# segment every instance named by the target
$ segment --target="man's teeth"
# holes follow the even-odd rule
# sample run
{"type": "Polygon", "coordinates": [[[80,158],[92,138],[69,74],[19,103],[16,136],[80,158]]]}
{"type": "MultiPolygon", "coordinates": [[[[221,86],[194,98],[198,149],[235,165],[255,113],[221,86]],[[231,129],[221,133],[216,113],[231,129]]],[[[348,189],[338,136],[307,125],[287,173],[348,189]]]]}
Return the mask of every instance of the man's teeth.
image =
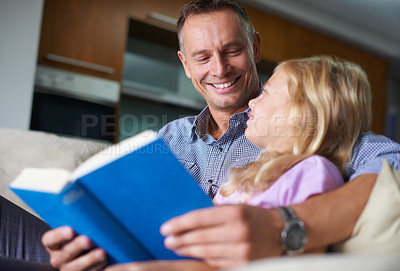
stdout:
{"type": "Polygon", "coordinates": [[[213,86],[219,89],[226,88],[232,85],[233,84],[233,80],[232,82],[230,82],[222,84],[213,84],[213,86]]]}

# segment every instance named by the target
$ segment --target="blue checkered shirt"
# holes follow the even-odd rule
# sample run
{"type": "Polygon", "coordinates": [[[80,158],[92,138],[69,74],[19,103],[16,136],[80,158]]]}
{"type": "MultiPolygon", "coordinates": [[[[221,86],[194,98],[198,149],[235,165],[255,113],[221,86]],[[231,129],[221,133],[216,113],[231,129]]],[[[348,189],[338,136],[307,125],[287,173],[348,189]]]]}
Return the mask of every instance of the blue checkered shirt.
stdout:
{"type": "Polygon", "coordinates": [[[344,172],[345,180],[351,180],[363,174],[373,173],[377,174],[381,171],[383,159],[387,160],[390,165],[400,171],[400,144],[397,143],[384,136],[373,134],[372,131],[361,135],[354,147],[351,161],[346,164],[344,172]]]}
{"type": "Polygon", "coordinates": [[[198,116],[185,117],[171,122],[158,131],[158,135],[164,139],[179,160],[197,181],[206,194],[213,198],[221,185],[226,181],[230,168],[235,167],[241,167],[255,160],[262,149],[252,143],[245,137],[244,132],[246,127],[247,115],[248,110],[231,116],[228,129],[223,136],[216,140],[208,133],[208,123],[211,115],[207,106],[198,116]]]}
{"type": "MultiPolygon", "coordinates": [[[[256,146],[247,139],[244,134],[246,126],[247,117],[248,110],[235,114],[230,118],[228,130],[220,139],[216,140],[208,133],[208,122],[211,116],[208,106],[197,116],[185,117],[171,122],[158,131],[158,135],[163,138],[180,161],[196,180],[207,195],[214,197],[219,188],[227,179],[229,173],[229,169],[233,167],[241,167],[255,160],[262,149],[256,146]]],[[[400,144],[396,143],[385,137],[371,133],[364,133],[360,137],[355,146],[351,161],[346,165],[344,173],[345,180],[351,180],[360,175],[368,173],[379,173],[382,167],[382,160],[385,159],[392,165],[399,170],[400,166],[400,144]]]]}

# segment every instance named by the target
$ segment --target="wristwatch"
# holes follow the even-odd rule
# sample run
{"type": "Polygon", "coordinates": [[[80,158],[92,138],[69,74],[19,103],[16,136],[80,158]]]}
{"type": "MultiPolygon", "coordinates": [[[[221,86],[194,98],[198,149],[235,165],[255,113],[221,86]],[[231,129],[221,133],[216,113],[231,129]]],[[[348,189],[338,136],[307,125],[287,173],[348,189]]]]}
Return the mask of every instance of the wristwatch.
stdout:
{"type": "Polygon", "coordinates": [[[305,245],[307,241],[307,236],[304,225],[303,221],[298,219],[293,211],[290,207],[279,207],[278,209],[282,216],[284,221],[284,227],[281,233],[281,244],[287,255],[296,255],[302,253],[304,250],[305,245]]]}

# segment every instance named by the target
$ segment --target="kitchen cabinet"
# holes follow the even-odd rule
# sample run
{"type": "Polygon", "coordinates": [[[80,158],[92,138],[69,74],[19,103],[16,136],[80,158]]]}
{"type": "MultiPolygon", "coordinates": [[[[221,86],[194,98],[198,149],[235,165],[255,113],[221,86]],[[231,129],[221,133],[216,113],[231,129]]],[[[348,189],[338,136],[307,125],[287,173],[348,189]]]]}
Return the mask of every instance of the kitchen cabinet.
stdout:
{"type": "Polygon", "coordinates": [[[128,10],[128,16],[146,23],[162,28],[174,31],[176,31],[176,22],[179,16],[181,8],[189,1],[187,0],[171,0],[167,1],[163,0],[134,0],[129,2],[127,10],[128,10]]]}
{"type": "MultiPolygon", "coordinates": [[[[110,79],[121,81],[123,76],[124,54],[126,49],[129,29],[129,22],[133,19],[166,30],[176,32],[175,23],[179,16],[180,10],[189,0],[84,0],[45,0],[38,63],[44,64],[110,79]],[[77,60],[96,65],[91,65],[95,70],[80,67],[51,60],[54,55],[77,60]],[[102,71],[97,71],[98,65],[106,70],[102,71]]],[[[256,29],[261,34],[261,52],[265,63],[269,63],[265,69],[266,73],[271,70],[273,63],[277,63],[286,59],[304,57],[322,54],[335,55],[358,63],[366,72],[369,78],[373,94],[373,104],[374,118],[372,126],[372,130],[378,133],[384,133],[386,106],[386,84],[387,60],[375,54],[344,41],[340,41],[323,33],[308,29],[254,8],[246,6],[248,13],[256,29]]],[[[152,35],[159,35],[155,31],[152,35]]]]}
{"type": "Polygon", "coordinates": [[[332,55],[352,61],[360,65],[366,72],[370,81],[373,99],[372,101],[373,115],[372,130],[377,133],[383,134],[385,129],[386,99],[387,60],[373,53],[349,43],[332,38],[322,33],[305,28],[285,20],[253,8],[247,6],[247,11],[252,22],[256,30],[260,33],[261,39],[261,52],[262,58],[271,62],[277,63],[287,59],[307,57],[321,54],[332,55]]]}
{"type": "Polygon", "coordinates": [[[46,65],[110,79],[120,81],[123,73],[123,61],[130,18],[134,18],[161,28],[176,31],[175,21],[177,20],[181,7],[188,1],[184,0],[165,1],[161,0],[144,1],[140,0],[87,0],[83,1],[75,0],[45,0],[43,13],[38,63],[46,65]]]}
{"type": "Polygon", "coordinates": [[[112,1],[108,0],[87,0],[83,1],[75,0],[45,0],[44,6],[38,59],[38,63],[59,68],[65,69],[113,80],[120,81],[122,77],[123,59],[126,41],[128,20],[126,14],[127,1],[123,0],[112,1]]]}

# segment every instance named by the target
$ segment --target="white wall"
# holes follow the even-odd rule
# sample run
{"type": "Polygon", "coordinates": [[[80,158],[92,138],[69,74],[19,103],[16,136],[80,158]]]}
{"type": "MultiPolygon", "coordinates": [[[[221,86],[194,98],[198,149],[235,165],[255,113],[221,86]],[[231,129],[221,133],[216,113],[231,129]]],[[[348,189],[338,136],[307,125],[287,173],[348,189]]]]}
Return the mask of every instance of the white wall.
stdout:
{"type": "Polygon", "coordinates": [[[33,91],[34,75],[36,67],[38,47],[43,4],[43,0],[0,0],[0,127],[27,129],[29,128],[33,91]]]}

